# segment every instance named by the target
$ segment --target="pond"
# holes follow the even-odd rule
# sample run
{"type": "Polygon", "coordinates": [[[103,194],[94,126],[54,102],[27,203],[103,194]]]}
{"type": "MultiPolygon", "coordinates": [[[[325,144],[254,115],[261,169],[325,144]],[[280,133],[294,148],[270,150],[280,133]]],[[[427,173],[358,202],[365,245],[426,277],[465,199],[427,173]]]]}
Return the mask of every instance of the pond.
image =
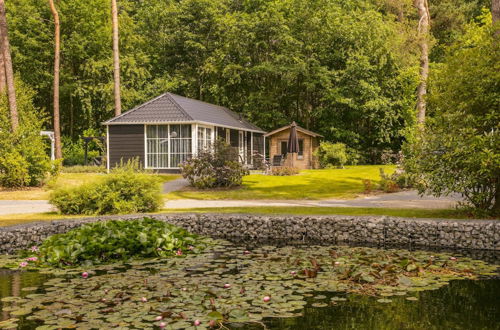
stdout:
{"type": "Polygon", "coordinates": [[[456,254],[359,247],[333,246],[261,246],[252,248],[220,241],[212,250],[201,254],[160,260],[133,261],[126,263],[67,270],[13,271],[0,269],[0,304],[1,328],[40,329],[72,328],[99,329],[111,327],[126,328],[205,329],[210,327],[219,328],[223,319],[223,327],[234,329],[499,329],[500,319],[500,282],[496,266],[456,254]],[[81,276],[83,270],[89,273],[88,279],[81,276]],[[193,326],[197,320],[201,325],[193,326]]]}

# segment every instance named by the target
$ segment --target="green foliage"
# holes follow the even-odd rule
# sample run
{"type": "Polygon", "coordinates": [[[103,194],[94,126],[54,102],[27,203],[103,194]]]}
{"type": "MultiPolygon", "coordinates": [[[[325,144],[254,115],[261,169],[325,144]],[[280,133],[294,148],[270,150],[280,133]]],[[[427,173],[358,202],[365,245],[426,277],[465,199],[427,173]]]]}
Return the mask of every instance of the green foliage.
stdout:
{"type": "Polygon", "coordinates": [[[93,264],[106,263],[115,260],[127,260],[133,258],[170,257],[168,256],[196,253],[205,247],[204,240],[182,228],[150,218],[145,218],[138,220],[119,220],[101,221],[87,224],[63,234],[56,234],[43,241],[39,253],[40,262],[58,266],[74,266],[80,264],[93,264]]]}
{"type": "MultiPolygon", "coordinates": [[[[75,141],[68,137],[63,137],[62,142],[63,147],[64,163],[65,166],[84,165],[84,154],[85,152],[83,139],[79,139],[75,141]]],[[[92,158],[99,156],[99,151],[90,149],[88,152],[88,158],[89,162],[92,158]]]]}
{"type": "Polygon", "coordinates": [[[500,208],[500,132],[499,128],[500,118],[500,90],[497,85],[500,80],[500,64],[498,60],[500,53],[500,45],[494,36],[490,16],[486,15],[481,23],[476,23],[468,26],[466,35],[447,50],[446,63],[432,77],[433,94],[429,101],[429,108],[435,117],[429,121],[425,131],[417,133],[409,143],[405,163],[406,170],[413,175],[420,191],[430,193],[437,196],[458,193],[463,195],[468,205],[474,208],[476,213],[498,213],[500,208]]]}
{"type": "MultiPolygon", "coordinates": [[[[383,168],[380,168],[380,178],[379,186],[381,190],[387,193],[391,193],[396,192],[400,190],[400,187],[396,181],[395,175],[397,175],[395,173],[389,176],[384,172],[383,168]]],[[[366,184],[365,186],[365,191],[366,189],[366,184]]]]}
{"type": "Polygon", "coordinates": [[[141,171],[137,161],[130,161],[118,167],[111,172],[96,182],[81,185],[76,187],[64,188],[58,188],[51,193],[50,199],[50,203],[56,206],[62,214],[108,214],[150,212],[158,210],[162,205],[162,200],[160,192],[159,181],[156,177],[141,171]]]}
{"type": "Polygon", "coordinates": [[[198,153],[197,157],[189,159],[180,165],[182,176],[188,180],[192,186],[201,189],[220,187],[231,187],[240,186],[242,183],[243,176],[248,175],[249,171],[237,160],[238,155],[234,148],[219,139],[215,144],[214,148],[210,150],[203,150],[198,153]]]}
{"type": "Polygon", "coordinates": [[[333,167],[342,168],[346,164],[348,160],[347,147],[344,143],[333,143],[326,141],[322,141],[319,147],[315,152],[315,156],[318,157],[320,164],[322,168],[335,168],[333,167]]]}
{"type": "Polygon", "coordinates": [[[271,175],[276,176],[289,176],[299,174],[300,170],[298,168],[289,166],[275,166],[271,168],[271,175]]]}
{"type": "Polygon", "coordinates": [[[5,94],[0,96],[0,185],[6,187],[15,187],[38,186],[43,184],[49,178],[51,171],[54,175],[58,171],[54,171],[46,149],[48,145],[39,134],[46,119],[33,106],[34,91],[23,83],[18,79],[16,79],[16,88],[18,112],[20,125],[16,133],[12,133],[10,125],[10,115],[7,98],[5,94]]]}

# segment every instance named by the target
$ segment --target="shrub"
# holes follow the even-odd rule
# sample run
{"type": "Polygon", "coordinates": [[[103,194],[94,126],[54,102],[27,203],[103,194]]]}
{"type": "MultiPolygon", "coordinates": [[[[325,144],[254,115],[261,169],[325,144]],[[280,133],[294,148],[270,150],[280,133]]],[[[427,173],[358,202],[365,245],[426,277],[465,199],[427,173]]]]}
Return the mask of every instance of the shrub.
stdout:
{"type": "Polygon", "coordinates": [[[320,164],[322,168],[330,168],[334,167],[341,168],[347,163],[348,159],[347,152],[347,148],[345,144],[341,143],[333,143],[326,141],[322,141],[319,146],[315,153],[315,156],[318,157],[320,164]]]}
{"type": "Polygon", "coordinates": [[[139,167],[137,161],[130,161],[112,170],[112,172],[96,182],[84,184],[77,187],[63,188],[56,189],[50,196],[50,203],[57,207],[62,214],[111,214],[145,212],[150,212],[158,210],[162,204],[162,200],[160,192],[160,182],[156,177],[142,171],[139,167]]]}
{"type": "Polygon", "coordinates": [[[372,192],[373,188],[372,180],[368,179],[363,179],[362,182],[363,182],[364,190],[365,193],[368,194],[372,192]]]}
{"type": "Polygon", "coordinates": [[[32,101],[34,94],[32,90],[17,80],[16,80],[19,123],[19,127],[15,133],[11,132],[10,121],[10,117],[7,98],[5,94],[0,97],[0,185],[13,188],[15,187],[36,186],[43,185],[52,173],[56,173],[46,150],[47,145],[40,134],[42,127],[46,120],[38,109],[34,108],[32,101]]]}
{"type": "Polygon", "coordinates": [[[197,188],[202,189],[220,187],[232,187],[241,185],[244,176],[250,174],[238,160],[238,155],[234,148],[220,140],[215,143],[213,150],[206,150],[200,151],[197,157],[188,160],[180,165],[183,177],[187,179],[191,185],[197,188]]]}
{"type": "MultiPolygon", "coordinates": [[[[85,148],[83,139],[80,136],[76,141],[71,139],[70,137],[63,137],[62,140],[64,160],[64,165],[69,166],[84,165],[85,153],[85,148]]],[[[87,158],[89,162],[94,158],[99,156],[99,152],[98,148],[100,147],[96,141],[89,142],[87,158]]],[[[92,134],[92,131],[88,132],[92,134]]],[[[88,135],[85,132],[84,135],[88,135]]]]}
{"type": "Polygon", "coordinates": [[[299,169],[295,167],[285,166],[277,166],[271,168],[271,175],[278,176],[289,176],[298,174],[300,171],[299,169]]]}
{"type": "Polygon", "coordinates": [[[185,229],[154,219],[145,217],[139,220],[115,220],[96,222],[87,224],[63,234],[56,234],[46,239],[39,248],[39,258],[41,263],[46,263],[51,265],[70,266],[81,264],[93,264],[109,262],[115,260],[126,260],[133,258],[167,257],[176,255],[180,256],[192,253],[196,253],[206,247],[209,240],[190,233],[185,229]]]}
{"type": "Polygon", "coordinates": [[[388,192],[395,192],[401,189],[406,188],[413,188],[413,183],[412,176],[405,172],[402,168],[398,167],[391,175],[387,175],[382,168],[379,169],[381,178],[380,185],[381,190],[388,192]]]}

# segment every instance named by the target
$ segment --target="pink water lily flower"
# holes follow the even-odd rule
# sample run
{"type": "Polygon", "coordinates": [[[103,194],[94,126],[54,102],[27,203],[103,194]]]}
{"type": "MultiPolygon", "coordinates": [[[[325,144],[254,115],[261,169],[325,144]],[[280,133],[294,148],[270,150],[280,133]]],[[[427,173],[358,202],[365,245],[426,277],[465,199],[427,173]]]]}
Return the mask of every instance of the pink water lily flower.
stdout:
{"type": "Polygon", "coordinates": [[[198,326],[201,325],[201,321],[199,320],[195,320],[194,322],[194,326],[198,326]]]}
{"type": "Polygon", "coordinates": [[[36,246],[32,246],[31,248],[31,252],[38,252],[39,250],[40,249],[36,246]]]}
{"type": "Polygon", "coordinates": [[[450,260],[455,261],[458,259],[455,257],[450,257],[450,260]]]}
{"type": "Polygon", "coordinates": [[[87,272],[83,272],[82,274],[82,278],[86,279],[87,278],[89,277],[89,273],[87,272]]]}
{"type": "Polygon", "coordinates": [[[178,249],[176,253],[177,256],[181,256],[183,254],[181,249],[178,249]]]}
{"type": "Polygon", "coordinates": [[[230,288],[231,286],[231,284],[226,283],[225,285],[224,283],[224,288],[230,288]]]}
{"type": "Polygon", "coordinates": [[[296,271],[292,271],[289,273],[293,276],[294,276],[298,273],[296,271]]]}
{"type": "Polygon", "coordinates": [[[191,246],[188,246],[189,251],[190,250],[193,250],[194,248],[194,247],[190,245],[191,246]]]}
{"type": "Polygon", "coordinates": [[[272,299],[268,296],[265,296],[263,299],[264,302],[268,302],[272,299]]]}
{"type": "Polygon", "coordinates": [[[141,300],[143,302],[147,302],[148,301],[146,297],[142,297],[141,300]]]}
{"type": "Polygon", "coordinates": [[[164,318],[161,316],[162,315],[158,316],[154,319],[157,321],[160,321],[164,318]]]}
{"type": "Polygon", "coordinates": [[[35,262],[39,259],[36,257],[30,257],[26,259],[26,261],[30,261],[35,262]]]}
{"type": "Polygon", "coordinates": [[[20,267],[22,268],[28,266],[28,262],[24,261],[20,263],[19,266],[20,267]]]}
{"type": "Polygon", "coordinates": [[[167,324],[165,322],[161,322],[160,321],[159,326],[161,329],[165,328],[167,324]]]}
{"type": "Polygon", "coordinates": [[[246,250],[242,253],[246,255],[247,255],[251,253],[250,251],[246,250]]]}

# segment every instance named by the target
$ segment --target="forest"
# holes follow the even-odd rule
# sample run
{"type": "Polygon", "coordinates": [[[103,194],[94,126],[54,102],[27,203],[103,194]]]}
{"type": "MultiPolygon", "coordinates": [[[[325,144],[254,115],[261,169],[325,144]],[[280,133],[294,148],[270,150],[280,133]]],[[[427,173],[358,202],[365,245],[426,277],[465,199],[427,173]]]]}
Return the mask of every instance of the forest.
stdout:
{"type": "MultiPolygon", "coordinates": [[[[382,151],[399,152],[408,132],[416,123],[416,97],[419,80],[419,13],[411,0],[147,0],[119,0],[118,5],[121,84],[121,97],[123,112],[166,91],[226,106],[239,113],[267,131],[296,120],[302,126],[318,132],[331,141],[342,142],[364,154],[367,162],[378,162],[382,151]]],[[[64,148],[83,135],[96,135],[104,133],[100,123],[114,116],[112,36],[110,0],[60,0],[55,2],[60,18],[60,122],[64,148]]],[[[48,1],[22,0],[7,0],[6,8],[13,67],[19,94],[32,101],[34,108],[45,118],[44,129],[52,129],[54,53],[54,21],[48,1]]],[[[488,14],[491,3],[485,0],[430,0],[429,58],[431,75],[428,94],[432,95],[432,76],[446,60],[447,49],[463,36],[469,23],[481,23],[481,17],[488,14]]],[[[432,102],[427,112],[429,117],[433,115],[432,102]]]]}

